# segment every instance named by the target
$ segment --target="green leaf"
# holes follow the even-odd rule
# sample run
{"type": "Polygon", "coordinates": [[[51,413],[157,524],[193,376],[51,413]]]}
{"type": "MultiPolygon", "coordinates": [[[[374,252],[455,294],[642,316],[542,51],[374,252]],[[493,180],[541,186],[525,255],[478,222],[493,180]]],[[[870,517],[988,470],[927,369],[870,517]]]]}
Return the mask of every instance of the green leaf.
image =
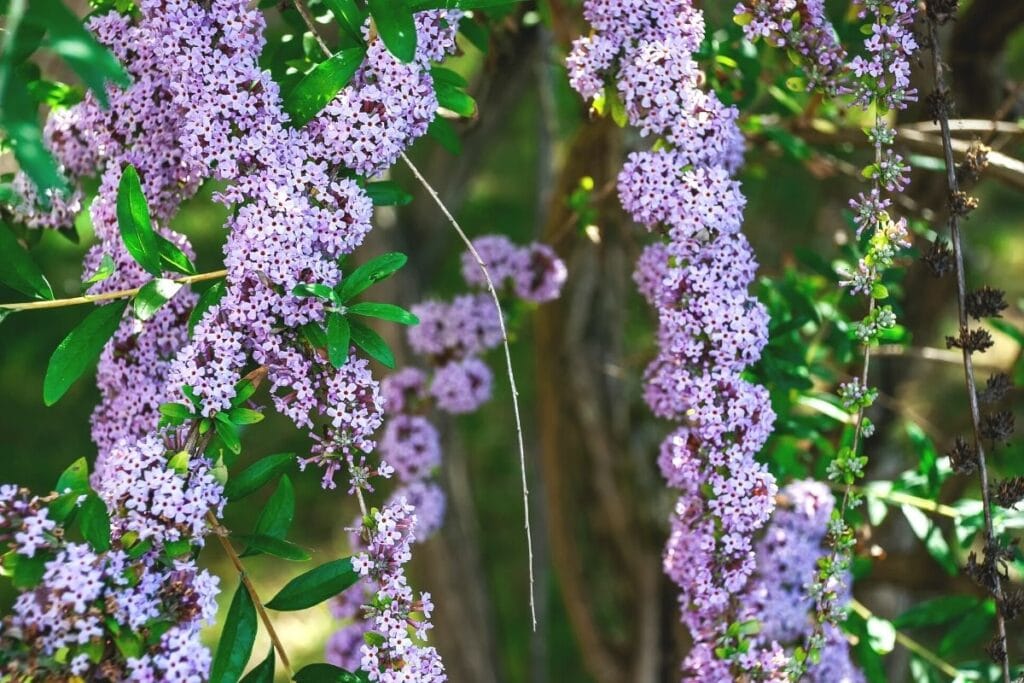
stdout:
{"type": "Polygon", "coordinates": [[[222,299],[226,292],[226,286],[224,281],[219,281],[213,285],[202,294],[199,299],[189,318],[188,325],[190,335],[192,335],[196,326],[208,310],[217,304],[222,299]]]}
{"type": "Polygon", "coordinates": [[[292,464],[295,458],[295,453],[282,453],[264,457],[236,476],[231,478],[225,487],[224,494],[229,501],[239,500],[251,494],[273,479],[287,470],[292,464]]]}
{"type": "Polygon", "coordinates": [[[140,657],[143,653],[143,643],[141,639],[137,634],[130,630],[123,630],[115,634],[114,641],[116,646],[123,657],[127,659],[140,657]]]}
{"type": "Polygon", "coordinates": [[[393,354],[383,339],[374,331],[360,322],[350,321],[352,340],[358,347],[362,349],[371,357],[390,369],[395,368],[395,360],[393,354]]]}
{"type": "Polygon", "coordinates": [[[183,404],[174,402],[168,402],[160,405],[158,409],[161,415],[176,424],[181,424],[193,415],[192,410],[187,406],[183,404]]]}
{"type": "Polygon", "coordinates": [[[413,12],[406,4],[404,0],[367,0],[367,7],[376,25],[378,31],[385,45],[392,54],[401,61],[407,63],[412,62],[416,55],[417,35],[413,12]]]}
{"type": "Polygon", "coordinates": [[[92,548],[97,552],[106,552],[110,547],[110,518],[106,505],[100,497],[94,493],[89,493],[81,507],[80,524],[83,535],[92,548]]]}
{"type": "MultiPolygon", "coordinates": [[[[294,488],[290,479],[287,475],[282,475],[279,484],[261,511],[254,529],[254,535],[263,535],[281,539],[285,538],[294,518],[295,508],[295,499],[294,488]]],[[[247,548],[241,555],[245,556],[256,554],[259,550],[252,548],[247,548]]]]}
{"type": "Polygon", "coordinates": [[[282,538],[278,538],[262,534],[237,534],[238,539],[247,543],[247,550],[260,552],[289,561],[297,561],[304,562],[312,558],[306,550],[295,544],[282,538]]]}
{"type": "Polygon", "coordinates": [[[84,27],[81,20],[70,11],[61,0],[31,0],[28,20],[48,30],[47,46],[61,56],[92,91],[102,106],[107,107],[106,87],[108,82],[123,86],[129,86],[132,80],[111,52],[97,41],[84,27]]]}
{"type": "Polygon", "coordinates": [[[218,413],[216,423],[216,432],[228,450],[235,454],[240,453],[241,449],[240,433],[238,427],[223,413],[218,413]]]}
{"type": "Polygon", "coordinates": [[[893,620],[893,624],[898,630],[942,625],[959,619],[978,606],[980,600],[974,596],[964,595],[948,595],[931,599],[914,605],[893,620]]]}
{"type": "Polygon", "coordinates": [[[54,296],[50,285],[27,251],[21,245],[5,223],[0,219],[0,281],[14,289],[26,295],[37,299],[52,300],[54,296]]]}
{"type": "Polygon", "coordinates": [[[305,666],[296,673],[293,679],[296,683],[362,683],[364,679],[355,674],[333,665],[325,663],[317,663],[305,666]]]}
{"type": "Polygon", "coordinates": [[[83,497],[83,492],[79,491],[70,491],[59,496],[50,503],[48,508],[49,512],[49,518],[59,523],[64,523],[71,518],[74,513],[78,511],[78,501],[83,497]]]}
{"type": "Polygon", "coordinates": [[[294,287],[292,291],[292,295],[298,297],[313,297],[322,299],[328,301],[332,301],[336,296],[334,290],[327,285],[321,284],[303,283],[294,287]]]}
{"type": "Polygon", "coordinates": [[[488,29],[484,23],[476,21],[476,17],[471,17],[467,15],[459,22],[459,32],[474,46],[482,53],[486,55],[489,49],[490,37],[488,29]]]}
{"type": "Polygon", "coordinates": [[[351,333],[351,327],[349,321],[339,313],[329,313],[327,323],[327,347],[329,359],[333,367],[340,368],[347,363],[349,356],[351,333]]]}
{"type": "Polygon", "coordinates": [[[166,278],[157,278],[146,283],[135,297],[133,306],[135,315],[140,321],[149,321],[161,307],[177,294],[183,286],[182,284],[166,278]]]}
{"type": "Polygon", "coordinates": [[[137,171],[132,165],[127,165],[123,171],[117,194],[117,217],[120,234],[128,252],[149,274],[159,277],[162,272],[159,243],[153,230],[149,210],[137,171]]]}
{"type": "Polygon", "coordinates": [[[251,670],[246,676],[242,678],[240,683],[274,683],[275,661],[275,653],[272,645],[267,656],[262,662],[251,670]]]}
{"type": "Polygon", "coordinates": [[[12,583],[13,587],[19,590],[27,590],[35,587],[40,583],[46,570],[45,564],[52,558],[43,553],[37,551],[32,558],[22,555],[15,555],[16,563],[13,568],[12,583]]]}
{"type": "Polygon", "coordinates": [[[88,286],[107,279],[115,272],[116,268],[114,261],[109,254],[103,253],[100,263],[95,272],[87,279],[82,284],[88,286]]]}
{"type": "Polygon", "coordinates": [[[257,616],[254,604],[244,584],[240,581],[231,603],[224,623],[216,653],[211,667],[209,679],[210,683],[235,683],[239,681],[250,656],[257,632],[257,616]]]}
{"type": "Polygon", "coordinates": [[[229,419],[236,425],[245,425],[256,424],[262,421],[265,417],[262,413],[256,410],[242,407],[234,407],[228,413],[229,419]]]}
{"type": "Polygon", "coordinates": [[[461,141],[455,128],[451,122],[441,117],[437,117],[428,125],[427,134],[438,142],[445,150],[454,155],[460,155],[462,147],[461,141]]]}
{"type": "Polygon", "coordinates": [[[950,576],[956,575],[958,567],[946,540],[943,535],[941,530],[922,510],[907,504],[902,504],[901,509],[914,534],[924,543],[928,551],[943,567],[950,576]]]}
{"type": "Polygon", "coordinates": [[[439,106],[455,113],[465,118],[471,118],[477,114],[477,105],[474,99],[465,92],[466,82],[461,76],[451,70],[440,67],[435,67],[431,71],[439,106]]]}
{"type": "Polygon", "coordinates": [[[379,256],[358,267],[354,271],[344,278],[338,291],[338,297],[341,302],[346,302],[379,281],[385,279],[395,273],[406,264],[408,259],[405,254],[398,252],[391,252],[379,256]]]}
{"type": "Polygon", "coordinates": [[[358,44],[364,44],[361,29],[365,21],[364,13],[357,5],[354,0],[324,0],[324,4],[328,7],[343,30],[358,44]]]}
{"type": "Polygon", "coordinates": [[[380,319],[405,325],[416,325],[420,322],[417,316],[402,308],[391,304],[365,302],[352,305],[348,310],[352,314],[380,319]]]}
{"type": "Polygon", "coordinates": [[[961,615],[958,621],[949,627],[939,644],[938,655],[945,656],[957,651],[962,652],[970,651],[983,640],[987,641],[991,632],[996,610],[993,600],[985,600],[975,608],[961,615]]]}
{"type": "Polygon", "coordinates": [[[89,477],[89,469],[85,457],[81,457],[75,461],[64,470],[58,479],[55,489],[56,492],[62,494],[68,492],[84,492],[90,490],[89,477]]]}
{"type": "Polygon", "coordinates": [[[105,344],[117,329],[129,301],[125,300],[99,307],[94,310],[62,340],[50,358],[44,381],[44,403],[48,406],[55,404],[78,378],[99,358],[105,344]]]}
{"type": "Polygon", "coordinates": [[[187,275],[195,275],[197,271],[186,253],[173,242],[157,233],[156,236],[160,257],[163,263],[169,269],[187,275]]]}
{"type": "Polygon", "coordinates": [[[326,563],[295,578],[283,587],[266,605],[269,608],[280,611],[294,611],[310,608],[343,592],[355,584],[360,578],[352,567],[351,558],[345,558],[326,563]]]}
{"type": "Polygon", "coordinates": [[[413,200],[413,196],[404,190],[394,181],[379,181],[366,184],[365,190],[375,206],[404,206],[409,204],[413,200]]]}
{"type": "Polygon", "coordinates": [[[366,53],[365,48],[357,47],[339,51],[307,73],[284,99],[283,106],[290,116],[293,124],[297,127],[301,127],[316,116],[350,81],[361,65],[366,53]]]}

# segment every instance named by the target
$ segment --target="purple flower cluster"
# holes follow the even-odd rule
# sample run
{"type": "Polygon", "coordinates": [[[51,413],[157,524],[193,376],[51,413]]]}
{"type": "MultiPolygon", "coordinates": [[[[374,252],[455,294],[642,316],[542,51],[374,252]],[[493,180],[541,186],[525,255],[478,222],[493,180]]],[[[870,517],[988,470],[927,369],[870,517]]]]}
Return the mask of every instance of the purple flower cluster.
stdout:
{"type": "Polygon", "coordinates": [[[417,519],[414,509],[402,497],[372,512],[364,532],[366,538],[364,550],[353,558],[353,567],[373,588],[373,600],[361,607],[367,623],[360,647],[360,668],[368,674],[370,680],[385,683],[402,683],[408,681],[423,683],[438,683],[447,680],[443,665],[435,648],[419,644],[427,639],[433,607],[429,593],[415,595],[407,582],[403,568],[411,557],[410,546],[414,542],[417,519]]]}
{"type": "Polygon", "coordinates": [[[810,87],[837,93],[841,85],[840,80],[846,61],[846,55],[825,12],[825,2],[821,0],[744,0],[735,7],[735,20],[742,25],[747,38],[752,41],[763,39],[775,47],[790,50],[799,56],[810,87]]]}
{"type": "Polygon", "coordinates": [[[162,543],[191,537],[203,514],[222,505],[219,485],[196,474],[169,469],[166,449],[155,439],[144,442],[144,452],[116,453],[134,464],[119,471],[107,489],[99,492],[109,511],[112,529],[110,550],[99,552],[84,543],[65,542],[64,529],[49,517],[46,505],[58,500],[56,493],[43,500],[13,486],[0,486],[0,540],[24,562],[30,559],[43,562],[39,583],[17,595],[12,613],[0,625],[0,647],[7,653],[0,671],[16,680],[67,679],[194,682],[206,679],[211,657],[199,637],[201,627],[216,617],[218,579],[196,565],[187,553],[176,553],[179,559],[170,560],[162,543]]]}
{"type": "Polygon", "coordinates": [[[745,201],[733,174],[742,161],[743,144],[735,108],[722,106],[714,94],[701,89],[704,79],[692,55],[704,38],[702,13],[687,0],[669,2],[588,0],[583,9],[595,32],[576,41],[568,63],[573,84],[585,98],[594,98],[612,75],[632,126],[668,142],[661,149],[632,153],[618,180],[621,204],[640,223],[665,237],[645,250],[636,272],[637,286],[658,312],[659,354],[646,371],[646,400],[657,415],[684,423],[664,442],[658,462],[668,483],[680,493],[664,558],[665,571],[679,587],[682,616],[695,641],[684,665],[684,680],[708,682],[731,681],[740,673],[765,681],[781,675],[787,660],[777,643],[754,649],[724,647],[725,632],[757,564],[753,540],[772,514],[777,489],[773,476],[754,458],[770,433],[774,417],[766,390],[742,378],[767,342],[767,313],[748,292],[757,266],[749,245],[740,232],[745,201]]]}
{"type": "MultiPolygon", "coordinates": [[[[814,600],[809,591],[818,570],[818,562],[827,552],[825,539],[835,500],[825,484],[812,481],[796,481],[781,489],[777,507],[763,537],[756,545],[757,571],[748,588],[744,605],[762,626],[757,638],[763,643],[777,643],[788,648],[803,646],[813,629],[814,600]]],[[[825,644],[820,653],[820,660],[807,671],[808,680],[817,683],[858,683],[864,680],[863,675],[851,661],[848,644],[841,630],[831,623],[826,627],[825,644]]],[[[841,600],[845,604],[849,599],[848,591],[837,586],[842,593],[841,600]]]]}
{"type": "MultiPolygon", "coordinates": [[[[393,470],[400,484],[389,497],[384,509],[414,509],[417,541],[425,541],[442,526],[446,505],[444,490],[431,478],[442,462],[441,439],[437,429],[427,416],[433,408],[453,414],[472,413],[491,397],[492,371],[480,356],[501,343],[502,335],[494,303],[488,294],[480,292],[456,297],[451,302],[427,301],[411,308],[421,322],[408,330],[409,345],[432,365],[433,374],[415,367],[407,367],[383,379],[381,396],[389,415],[378,447],[385,466],[393,470]]],[[[487,267],[496,287],[510,288],[517,297],[539,304],[559,296],[566,277],[565,265],[548,246],[536,243],[520,247],[502,236],[494,235],[475,239],[473,245],[487,267]]],[[[352,670],[359,667],[364,636],[373,627],[365,618],[362,604],[373,601],[380,585],[370,576],[332,602],[334,617],[345,622],[327,643],[327,661],[352,670]]],[[[468,284],[482,289],[487,283],[475,258],[469,251],[463,255],[462,274],[468,284]]],[[[353,548],[363,548],[362,536],[351,538],[353,548]]]]}
{"type": "Polygon", "coordinates": [[[866,54],[854,57],[848,66],[854,78],[852,91],[858,103],[865,107],[875,104],[885,110],[899,110],[905,108],[906,102],[917,101],[917,91],[911,85],[911,59],[919,47],[913,29],[917,3],[912,0],[859,0],[858,18],[867,21],[871,32],[865,44],[866,54]]]}

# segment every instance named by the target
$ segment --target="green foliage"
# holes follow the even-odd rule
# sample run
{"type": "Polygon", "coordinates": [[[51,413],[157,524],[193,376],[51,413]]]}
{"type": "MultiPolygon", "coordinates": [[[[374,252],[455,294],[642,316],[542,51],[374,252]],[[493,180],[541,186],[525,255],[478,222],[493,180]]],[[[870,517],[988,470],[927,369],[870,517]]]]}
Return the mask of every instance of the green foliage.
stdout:
{"type": "Polygon", "coordinates": [[[282,559],[290,561],[308,561],[312,557],[306,550],[287,540],[264,534],[238,534],[237,538],[246,543],[250,554],[263,553],[282,559]]]}
{"type": "Polygon", "coordinates": [[[264,457],[236,476],[231,478],[225,486],[224,494],[228,501],[237,501],[249,495],[288,470],[293,464],[295,457],[295,453],[282,453],[264,457]]]}
{"type": "Polygon", "coordinates": [[[255,607],[244,583],[240,581],[235,593],[224,621],[220,639],[210,672],[209,683],[238,683],[251,654],[257,631],[257,616],[255,607]]]}
{"type": "Polygon", "coordinates": [[[273,683],[274,679],[275,665],[275,655],[274,648],[271,647],[265,659],[242,678],[240,683],[273,683]]]}
{"type": "Polygon", "coordinates": [[[415,57],[417,44],[417,36],[413,12],[404,0],[367,0],[367,7],[383,42],[390,52],[401,61],[407,63],[412,62],[415,57]]]}
{"type": "Polygon", "coordinates": [[[44,403],[50,407],[59,400],[76,380],[98,359],[106,343],[117,329],[129,301],[125,300],[96,308],[60,342],[50,359],[44,380],[44,403]]]}
{"type": "Polygon", "coordinates": [[[119,230],[124,244],[128,252],[143,269],[158,278],[162,272],[162,262],[159,242],[153,229],[148,205],[142,189],[140,179],[134,166],[129,165],[124,168],[118,188],[117,201],[117,217],[119,230]]]}
{"type": "Polygon", "coordinates": [[[326,60],[318,64],[298,82],[296,86],[284,97],[283,106],[291,117],[293,125],[301,127],[316,116],[350,81],[362,63],[366,53],[365,48],[356,47],[339,51],[326,60]]]}
{"type": "Polygon", "coordinates": [[[190,337],[194,332],[196,325],[200,322],[207,311],[218,303],[222,299],[226,292],[226,286],[223,281],[219,281],[207,289],[200,297],[189,317],[188,325],[190,337]]]}
{"type": "Polygon", "coordinates": [[[158,278],[148,282],[143,286],[135,297],[133,307],[135,315],[140,321],[146,321],[152,318],[160,308],[172,298],[182,288],[183,284],[164,278],[158,278]]]}
{"type": "Polygon", "coordinates": [[[352,586],[359,580],[359,576],[352,568],[351,557],[326,563],[297,577],[284,586],[266,605],[269,608],[280,611],[291,611],[307,609],[338,595],[352,586]]]}
{"type": "MultiPolygon", "coordinates": [[[[288,475],[282,475],[279,484],[259,514],[253,533],[254,536],[264,536],[277,539],[284,539],[295,517],[295,496],[294,487],[288,475]]],[[[259,554],[263,549],[250,545],[242,554],[242,557],[259,554]]]]}
{"type": "Polygon", "coordinates": [[[298,683],[364,683],[369,680],[364,674],[349,672],[339,667],[324,663],[318,663],[305,666],[297,672],[292,680],[298,683]]]}
{"type": "Polygon", "coordinates": [[[37,299],[52,300],[54,296],[50,284],[28,253],[18,242],[6,223],[0,220],[0,282],[9,286],[26,295],[37,299]]]}
{"type": "Polygon", "coordinates": [[[389,180],[366,183],[364,190],[371,199],[375,206],[405,206],[412,202],[413,196],[401,188],[396,182],[389,180]]]}

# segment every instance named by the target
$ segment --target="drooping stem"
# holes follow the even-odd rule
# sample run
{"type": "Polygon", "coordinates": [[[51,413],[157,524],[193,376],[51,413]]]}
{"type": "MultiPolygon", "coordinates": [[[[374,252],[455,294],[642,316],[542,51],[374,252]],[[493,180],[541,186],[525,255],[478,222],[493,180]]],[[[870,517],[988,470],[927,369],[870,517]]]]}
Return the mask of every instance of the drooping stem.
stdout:
{"type": "Polygon", "coordinates": [[[288,656],[258,593],[251,581],[241,559],[228,538],[230,532],[222,526],[212,512],[207,512],[207,520],[226,554],[239,574],[242,582],[251,598],[272,642],[273,646],[290,677],[291,671],[291,665],[288,656]]]}
{"type": "MultiPolygon", "coordinates": [[[[495,306],[502,336],[507,373],[512,396],[520,463],[524,518],[524,524],[528,553],[529,587],[529,600],[532,628],[536,632],[537,624],[535,597],[535,584],[532,533],[530,523],[529,492],[527,476],[524,441],[518,391],[515,379],[508,335],[500,302],[497,291],[486,265],[461,226],[445,205],[438,194],[408,157],[403,152],[401,158],[440,209],[457,233],[480,268],[495,306]]],[[[331,55],[330,49],[318,32],[311,16],[300,0],[293,1],[305,24],[326,57],[331,55]]],[[[360,504],[365,517],[366,511],[365,504],[360,496],[360,504]]]]}
{"type": "MultiPolygon", "coordinates": [[[[973,351],[968,344],[964,344],[962,350],[965,387],[968,395],[971,417],[974,446],[980,482],[985,526],[985,561],[996,562],[995,549],[997,543],[994,531],[990,482],[981,430],[981,420],[979,402],[972,355],[973,351]]],[[[941,130],[950,202],[961,194],[956,170],[948,114],[948,101],[949,95],[942,58],[936,18],[929,13],[928,22],[932,57],[931,62],[936,90],[935,96],[941,103],[934,109],[941,130]]],[[[961,330],[968,330],[969,321],[966,306],[966,279],[959,212],[951,208],[948,212],[949,231],[954,254],[958,321],[961,330]]],[[[1006,626],[1003,612],[1004,594],[999,570],[992,572],[992,594],[996,601],[996,621],[997,637],[1002,644],[1000,662],[1004,683],[1011,682],[1006,626]]]]}
{"type": "MultiPolygon", "coordinates": [[[[141,287],[129,289],[120,290],[93,295],[85,295],[77,297],[32,302],[0,304],[0,310],[21,311],[59,308],[133,297],[139,293],[141,287]]],[[[206,273],[175,278],[171,281],[181,284],[191,284],[225,277],[228,270],[219,270],[206,273]]]]}
{"type": "Polygon", "coordinates": [[[534,568],[532,535],[530,523],[530,510],[524,441],[518,391],[515,379],[508,335],[498,294],[486,264],[459,223],[445,205],[436,191],[407,156],[403,153],[401,158],[443,213],[450,224],[457,233],[476,262],[485,278],[489,292],[496,307],[503,343],[507,374],[510,385],[516,429],[520,466],[524,516],[524,526],[528,549],[529,593],[532,626],[535,631],[537,624],[534,589],[534,568]]]}

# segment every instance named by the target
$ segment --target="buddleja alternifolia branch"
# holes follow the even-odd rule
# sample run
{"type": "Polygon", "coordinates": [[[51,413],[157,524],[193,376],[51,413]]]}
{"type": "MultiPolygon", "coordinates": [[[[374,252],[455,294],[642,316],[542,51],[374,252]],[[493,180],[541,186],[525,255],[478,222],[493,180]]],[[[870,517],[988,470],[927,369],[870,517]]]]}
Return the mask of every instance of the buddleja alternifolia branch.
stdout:
{"type": "Polygon", "coordinates": [[[831,550],[819,563],[819,571],[810,590],[816,606],[816,625],[807,647],[807,659],[813,660],[824,643],[826,626],[836,626],[844,619],[849,588],[845,583],[855,536],[845,519],[847,511],[861,502],[854,484],[863,477],[868,459],[862,444],[875,430],[866,413],[877,397],[877,391],[868,385],[873,346],[897,323],[891,306],[880,303],[890,296],[884,283],[885,273],[893,265],[902,248],[909,246],[906,219],[891,216],[892,197],[906,189],[909,168],[892,148],[897,134],[887,119],[917,97],[910,85],[910,57],[917,47],[911,28],[916,8],[911,0],[867,0],[860,4],[860,16],[872,29],[864,55],[853,58],[849,64],[849,87],[859,107],[876,112],[873,126],[866,132],[874,150],[874,162],[862,171],[870,181],[870,191],[851,200],[857,237],[864,250],[856,271],[847,274],[841,285],[855,295],[868,296],[868,314],[854,327],[857,339],[865,349],[859,376],[839,387],[839,396],[845,408],[856,412],[851,445],[842,447],[828,470],[829,479],[843,486],[842,498],[830,521],[828,537],[831,550]]]}
{"type": "Polygon", "coordinates": [[[980,482],[984,517],[984,547],[981,561],[972,551],[965,571],[994,597],[996,604],[996,635],[987,648],[988,654],[1001,668],[1004,683],[1010,683],[1011,677],[1007,640],[1007,621],[1019,616],[1024,608],[1024,595],[1009,592],[1006,563],[1010,556],[1006,546],[996,535],[993,522],[993,505],[1012,506],[1024,499],[1024,478],[1019,477],[993,485],[986,460],[985,441],[993,448],[1000,442],[1008,438],[1013,428],[1012,412],[982,412],[980,403],[1002,400],[1011,385],[1006,374],[997,374],[991,378],[985,391],[978,391],[972,354],[986,351],[993,343],[990,334],[982,328],[970,329],[969,318],[980,319],[999,315],[1006,306],[1003,292],[987,287],[971,292],[967,291],[961,221],[978,203],[961,189],[961,180],[980,171],[977,165],[959,168],[955,165],[949,120],[953,104],[942,59],[939,27],[955,18],[959,0],[929,0],[926,4],[934,90],[928,97],[929,113],[941,129],[948,187],[948,222],[952,251],[938,239],[926,258],[936,275],[946,274],[952,266],[956,279],[956,297],[959,327],[959,336],[947,338],[947,346],[961,350],[972,425],[971,444],[959,437],[950,455],[952,466],[958,473],[967,474],[977,470],[980,482]]]}
{"type": "MultiPolygon", "coordinates": [[[[465,232],[425,177],[413,163],[404,152],[400,157],[440,209],[480,268],[494,304],[501,331],[507,374],[511,390],[519,456],[524,514],[524,528],[527,542],[529,586],[529,600],[532,629],[536,632],[537,622],[534,588],[535,584],[532,533],[530,523],[530,512],[524,441],[518,391],[511,358],[510,344],[503,313],[497,290],[486,264],[477,251],[465,232]]],[[[301,0],[294,0],[294,4],[324,55],[331,57],[330,48],[319,33],[311,16],[301,0]]],[[[371,19],[371,34],[375,33],[375,28],[371,19]]],[[[360,503],[365,512],[365,507],[360,497],[360,503]]]]}

